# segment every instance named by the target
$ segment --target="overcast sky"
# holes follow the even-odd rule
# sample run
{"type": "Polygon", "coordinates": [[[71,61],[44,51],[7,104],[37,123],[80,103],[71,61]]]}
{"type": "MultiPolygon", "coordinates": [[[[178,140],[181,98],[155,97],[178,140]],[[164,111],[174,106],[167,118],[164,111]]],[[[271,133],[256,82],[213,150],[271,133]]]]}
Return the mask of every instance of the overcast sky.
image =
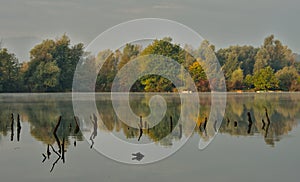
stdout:
{"type": "Polygon", "coordinates": [[[237,44],[241,45],[248,44],[259,46],[267,35],[273,34],[280,40],[294,51],[300,53],[300,26],[299,22],[300,16],[300,0],[204,0],[113,0],[0,0],[0,37],[4,46],[8,47],[18,55],[22,59],[32,46],[44,39],[49,38],[53,39],[67,33],[74,43],[82,42],[87,44],[95,38],[98,34],[115,25],[133,19],[151,17],[160,18],[164,18],[177,21],[190,27],[219,48],[237,44]]]}

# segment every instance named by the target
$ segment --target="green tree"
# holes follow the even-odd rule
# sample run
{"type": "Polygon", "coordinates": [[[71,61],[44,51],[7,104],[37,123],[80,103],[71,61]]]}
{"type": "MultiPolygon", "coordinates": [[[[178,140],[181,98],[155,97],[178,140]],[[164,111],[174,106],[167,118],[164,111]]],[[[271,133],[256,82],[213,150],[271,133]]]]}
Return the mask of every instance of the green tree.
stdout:
{"type": "Polygon", "coordinates": [[[278,71],[275,75],[278,80],[279,80],[279,88],[285,91],[291,90],[292,83],[296,81],[298,81],[297,80],[299,76],[297,70],[293,67],[284,67],[284,68],[278,71]]]}
{"type": "Polygon", "coordinates": [[[54,89],[56,88],[59,82],[60,70],[55,61],[51,61],[53,62],[43,62],[37,66],[37,68],[34,75],[34,80],[36,80],[36,82],[34,85],[34,90],[43,91],[41,92],[50,91],[55,91],[54,89]]]}
{"type": "MultiPolygon", "coordinates": [[[[148,46],[141,52],[141,56],[146,55],[161,55],[165,57],[167,57],[179,63],[184,63],[185,57],[186,55],[184,50],[180,48],[180,46],[176,44],[171,43],[172,39],[170,38],[165,38],[161,40],[154,40],[154,42],[148,46]]],[[[147,91],[153,91],[157,92],[162,91],[173,91],[175,88],[171,81],[167,80],[167,79],[157,75],[150,75],[142,78],[141,77],[140,83],[144,86],[144,90],[147,91]]],[[[156,64],[154,69],[158,69],[162,66],[156,64]]]]}
{"type": "Polygon", "coordinates": [[[254,87],[253,82],[253,76],[249,74],[247,74],[244,80],[244,84],[248,90],[249,89],[250,89],[254,87]]]}
{"type": "Polygon", "coordinates": [[[58,84],[59,86],[59,90],[64,91],[71,91],[72,85],[73,77],[76,67],[77,64],[84,52],[83,51],[83,47],[84,47],[82,43],[77,44],[73,46],[71,46],[69,37],[68,36],[64,34],[63,36],[55,41],[55,48],[53,52],[51,53],[53,57],[61,71],[58,84]]]}
{"type": "Polygon", "coordinates": [[[70,45],[70,39],[64,34],[61,38],[54,40],[45,40],[40,44],[36,45],[30,52],[30,61],[28,65],[28,69],[24,72],[24,84],[28,86],[28,91],[49,91],[48,88],[52,91],[71,91],[73,78],[77,63],[84,54],[83,48],[83,44],[80,43],[73,46],[70,45]],[[51,85],[48,79],[42,76],[43,75],[51,74],[55,75],[51,80],[51,85]],[[42,72],[41,68],[44,68],[45,73],[40,73],[42,72]],[[44,66],[51,66],[51,69],[46,68],[44,66]],[[53,81],[54,77],[58,79],[58,81],[53,81]],[[45,80],[36,80],[39,78],[45,80]],[[40,83],[42,85],[36,85],[40,83]],[[57,66],[59,70],[56,69],[57,66]],[[45,85],[46,81],[48,83],[45,85]],[[57,74],[59,77],[57,78],[57,74]]]}
{"type": "Polygon", "coordinates": [[[253,76],[253,83],[255,87],[255,89],[260,90],[267,90],[274,89],[278,88],[278,84],[279,82],[277,78],[275,76],[274,71],[269,65],[268,67],[261,69],[258,72],[257,70],[253,76]]]}
{"type": "Polygon", "coordinates": [[[118,64],[118,68],[119,70],[126,64],[131,60],[138,56],[138,54],[139,54],[141,50],[141,46],[138,45],[126,44],[123,50],[121,57],[121,59],[118,64]]]}
{"type": "Polygon", "coordinates": [[[223,64],[222,69],[224,73],[224,75],[226,80],[230,80],[233,73],[239,66],[237,57],[236,53],[234,53],[230,52],[226,60],[224,66],[223,64]]]}
{"type": "Polygon", "coordinates": [[[20,65],[17,58],[16,58],[14,54],[7,52],[9,51],[5,48],[1,48],[0,51],[0,92],[13,92],[20,91],[19,88],[19,73],[20,65]]]}
{"type": "Polygon", "coordinates": [[[189,69],[189,73],[190,73],[194,81],[198,91],[209,91],[209,83],[207,79],[207,77],[204,71],[199,62],[195,61],[192,65],[190,65],[189,69]]]}
{"type": "Polygon", "coordinates": [[[248,74],[253,74],[253,69],[255,61],[255,57],[257,53],[258,49],[251,46],[231,46],[228,48],[221,49],[216,52],[216,54],[224,72],[226,77],[229,78],[232,74],[232,72],[238,68],[240,66],[246,76],[248,74]]]}
{"type": "Polygon", "coordinates": [[[243,79],[244,76],[243,71],[241,68],[239,68],[235,70],[232,74],[230,81],[231,84],[230,85],[232,89],[242,89],[243,79]]]}
{"type": "Polygon", "coordinates": [[[97,60],[103,60],[105,61],[102,66],[98,74],[96,85],[96,90],[98,91],[102,91],[106,92],[111,91],[111,87],[114,79],[117,73],[117,67],[118,57],[110,50],[105,50],[100,52],[99,52],[98,56],[96,60],[96,64],[97,64],[97,60]]]}
{"type": "Polygon", "coordinates": [[[283,45],[279,40],[275,40],[273,35],[270,36],[265,38],[264,43],[259,50],[255,58],[256,60],[254,67],[254,72],[258,71],[263,68],[267,66],[269,66],[277,72],[279,70],[286,66],[289,66],[293,64],[295,58],[292,52],[288,47],[283,45]]]}

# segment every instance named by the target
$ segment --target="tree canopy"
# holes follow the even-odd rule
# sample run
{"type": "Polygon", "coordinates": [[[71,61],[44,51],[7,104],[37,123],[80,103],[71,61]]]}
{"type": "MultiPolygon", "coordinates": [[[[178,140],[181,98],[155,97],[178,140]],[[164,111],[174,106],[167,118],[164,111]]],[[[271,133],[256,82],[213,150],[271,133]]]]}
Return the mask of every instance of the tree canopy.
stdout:
{"type": "MultiPolygon", "coordinates": [[[[71,39],[65,34],[55,40],[47,39],[38,44],[30,50],[30,60],[27,62],[20,63],[14,54],[9,52],[6,48],[0,48],[0,92],[62,92],[71,91],[73,78],[77,64],[82,56],[87,57],[89,64],[81,65],[86,67],[88,72],[98,73],[95,89],[100,92],[111,91],[112,84],[117,73],[128,63],[134,59],[148,55],[159,55],[173,60],[182,65],[182,69],[185,69],[190,75],[199,91],[209,91],[214,83],[209,83],[208,78],[213,78],[209,81],[214,82],[219,78],[214,78],[215,65],[207,66],[213,62],[202,60],[214,60],[218,59],[225,77],[227,90],[247,90],[245,91],[266,90],[300,91],[300,56],[293,52],[273,35],[267,36],[260,47],[254,47],[249,45],[241,46],[237,45],[215,50],[215,46],[206,41],[200,42],[200,48],[195,50],[188,45],[179,45],[172,43],[172,38],[168,37],[160,40],[154,40],[150,45],[128,44],[118,50],[99,50],[99,54],[94,57],[85,51],[82,43],[71,45],[71,39]],[[97,61],[106,59],[100,70],[97,70],[97,61]],[[189,53],[199,52],[200,57],[194,57],[189,53]]],[[[178,90],[171,81],[163,77],[156,75],[147,75],[137,80],[130,91],[161,92],[170,92],[178,90]]],[[[155,69],[166,68],[162,61],[157,61],[157,64],[149,63],[145,61],[143,67],[155,67],[155,69]]],[[[182,80],[182,71],[178,71],[173,70],[177,80],[182,80]]],[[[83,87],[90,88],[93,83],[91,80],[86,80],[83,87]]],[[[85,79],[87,73],[82,73],[80,76],[85,79]]],[[[183,83],[180,89],[187,89],[183,83]]]]}

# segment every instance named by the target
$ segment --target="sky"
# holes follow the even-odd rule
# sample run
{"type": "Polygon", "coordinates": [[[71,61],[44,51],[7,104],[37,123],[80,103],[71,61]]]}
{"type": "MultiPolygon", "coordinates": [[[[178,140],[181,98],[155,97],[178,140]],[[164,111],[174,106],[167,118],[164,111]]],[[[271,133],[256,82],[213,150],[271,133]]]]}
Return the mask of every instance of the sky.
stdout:
{"type": "Polygon", "coordinates": [[[101,33],[111,27],[126,21],[141,18],[161,18],[173,20],[183,24],[193,29],[203,37],[208,40],[218,48],[222,48],[231,45],[246,45],[260,46],[266,36],[272,34],[295,52],[300,53],[300,26],[299,22],[300,14],[300,0],[186,0],[96,0],[0,0],[0,39],[2,43],[2,47],[7,47],[12,52],[16,53],[17,57],[22,61],[29,58],[29,50],[35,45],[45,39],[55,39],[65,33],[71,38],[73,44],[81,42],[87,45],[101,33]]]}

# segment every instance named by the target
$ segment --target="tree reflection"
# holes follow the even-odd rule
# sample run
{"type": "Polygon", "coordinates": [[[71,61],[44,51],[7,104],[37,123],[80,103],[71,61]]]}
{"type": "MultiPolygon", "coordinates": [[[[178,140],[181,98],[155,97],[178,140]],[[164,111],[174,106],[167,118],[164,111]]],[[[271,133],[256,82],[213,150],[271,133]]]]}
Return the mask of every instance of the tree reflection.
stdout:
{"type": "MultiPolygon", "coordinates": [[[[0,106],[1,111],[0,116],[0,141],[6,139],[13,142],[16,135],[17,141],[21,140],[24,129],[23,123],[28,122],[31,136],[44,144],[46,150],[42,155],[42,160],[44,164],[52,158],[51,168],[52,171],[60,160],[64,163],[66,159],[66,151],[70,150],[71,144],[76,147],[78,141],[83,141],[83,136],[79,128],[81,125],[79,117],[73,115],[72,101],[70,96],[66,95],[61,96],[49,95],[44,96],[29,96],[25,98],[12,99],[8,102],[3,102],[0,106]],[[62,119],[57,127],[59,115],[62,119]]],[[[297,120],[300,116],[300,94],[279,93],[273,94],[234,94],[230,93],[227,98],[227,103],[225,115],[221,126],[218,130],[216,121],[212,121],[211,125],[213,130],[224,134],[228,134],[234,136],[261,136],[267,145],[274,146],[282,137],[292,131],[298,124],[297,120]]],[[[161,94],[165,97],[168,110],[160,123],[153,127],[149,127],[150,122],[143,119],[151,113],[148,104],[151,96],[141,94],[131,95],[130,105],[133,111],[137,116],[141,116],[140,127],[133,128],[119,120],[114,110],[110,99],[110,95],[101,95],[97,100],[97,104],[99,116],[92,113],[86,113],[92,115],[91,120],[93,122],[90,139],[94,142],[97,132],[116,132],[122,134],[117,136],[125,139],[134,139],[134,142],[141,143],[150,141],[162,146],[167,147],[172,145],[183,137],[188,135],[188,131],[184,130],[183,125],[184,121],[180,120],[181,102],[178,94],[161,94]],[[97,122],[101,119],[102,122],[97,122]]],[[[197,125],[194,132],[195,134],[206,139],[213,136],[207,136],[207,129],[211,107],[210,94],[200,95],[200,106],[199,117],[194,119],[197,125]]]]}
{"type": "Polygon", "coordinates": [[[226,109],[225,118],[220,129],[220,133],[227,133],[231,135],[242,136],[252,135],[257,134],[261,134],[264,138],[265,142],[269,145],[274,146],[276,141],[280,141],[280,137],[289,133],[292,129],[298,125],[297,118],[299,118],[300,103],[300,99],[299,95],[295,94],[291,94],[285,93],[280,94],[260,94],[236,95],[229,95],[226,109]],[[254,117],[252,125],[251,132],[248,132],[250,123],[247,123],[248,119],[248,111],[254,117]],[[235,128],[230,121],[234,121],[235,119],[238,123],[238,127],[235,128]]]}

